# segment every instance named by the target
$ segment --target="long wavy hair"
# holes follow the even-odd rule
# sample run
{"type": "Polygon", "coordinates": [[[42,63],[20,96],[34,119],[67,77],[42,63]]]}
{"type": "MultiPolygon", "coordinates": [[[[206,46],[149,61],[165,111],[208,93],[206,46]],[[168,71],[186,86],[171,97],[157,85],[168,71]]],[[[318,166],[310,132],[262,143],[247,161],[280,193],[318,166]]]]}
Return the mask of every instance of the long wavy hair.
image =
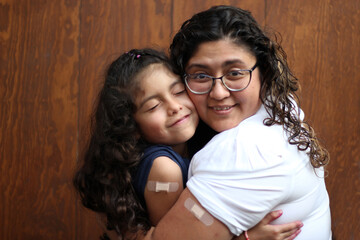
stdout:
{"type": "Polygon", "coordinates": [[[106,216],[106,225],[109,230],[114,230],[123,238],[136,235],[139,231],[144,233],[151,227],[149,219],[145,209],[141,204],[132,186],[132,175],[140,162],[145,143],[141,138],[139,130],[133,116],[136,110],[134,98],[139,83],[138,74],[152,64],[163,64],[171,70],[174,70],[165,54],[152,49],[146,49],[138,50],[134,49],[122,55],[112,63],[108,69],[103,86],[99,93],[97,103],[91,121],[91,135],[80,166],[74,176],[73,183],[80,196],[83,205],[87,208],[106,216]]]}
{"type": "Polygon", "coordinates": [[[296,145],[300,151],[307,151],[312,165],[315,168],[326,165],[329,160],[329,155],[326,149],[321,146],[311,126],[306,122],[301,120],[294,110],[295,106],[294,102],[300,103],[296,92],[299,88],[298,80],[293,74],[288,67],[286,55],[281,46],[277,42],[276,38],[273,40],[268,37],[252,16],[250,12],[231,6],[216,6],[194,15],[192,18],[184,22],[181,28],[176,34],[170,47],[170,56],[171,60],[183,76],[186,65],[201,43],[226,39],[230,39],[240,46],[246,47],[256,57],[261,76],[261,83],[260,98],[270,116],[270,117],[264,120],[264,124],[268,126],[275,124],[279,124],[283,126],[289,137],[288,140],[290,144],[296,145]]]}

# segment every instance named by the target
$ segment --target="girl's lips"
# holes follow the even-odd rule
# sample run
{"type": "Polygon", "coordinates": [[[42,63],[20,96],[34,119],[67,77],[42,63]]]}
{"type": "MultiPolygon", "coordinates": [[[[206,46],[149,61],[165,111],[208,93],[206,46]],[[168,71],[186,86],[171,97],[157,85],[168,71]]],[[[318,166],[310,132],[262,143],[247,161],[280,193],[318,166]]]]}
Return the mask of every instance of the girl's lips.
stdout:
{"type": "Polygon", "coordinates": [[[177,125],[185,121],[189,118],[190,114],[188,114],[176,120],[174,123],[170,124],[170,127],[177,125]]]}

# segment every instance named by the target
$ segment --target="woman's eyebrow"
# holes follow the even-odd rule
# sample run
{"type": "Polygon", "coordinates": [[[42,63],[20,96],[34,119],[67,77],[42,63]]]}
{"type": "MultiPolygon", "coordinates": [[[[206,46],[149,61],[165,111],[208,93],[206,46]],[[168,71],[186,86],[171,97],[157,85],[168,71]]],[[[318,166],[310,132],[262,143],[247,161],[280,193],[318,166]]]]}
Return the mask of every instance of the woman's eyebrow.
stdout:
{"type": "MultiPolygon", "coordinates": [[[[243,65],[246,66],[246,64],[240,59],[231,59],[226,61],[221,64],[221,67],[226,67],[233,64],[238,63],[243,65]]],[[[198,63],[194,63],[192,64],[191,64],[185,68],[185,71],[189,71],[191,68],[195,68],[210,69],[210,66],[203,64],[198,63]]]]}
{"type": "Polygon", "coordinates": [[[188,71],[192,68],[196,68],[209,69],[210,67],[206,65],[202,64],[194,63],[195,64],[191,64],[185,68],[185,71],[188,71]]]}
{"type": "Polygon", "coordinates": [[[226,67],[233,64],[238,63],[243,65],[246,66],[246,65],[242,60],[238,59],[234,59],[232,60],[228,60],[223,63],[222,62],[222,67],[226,67]]]}

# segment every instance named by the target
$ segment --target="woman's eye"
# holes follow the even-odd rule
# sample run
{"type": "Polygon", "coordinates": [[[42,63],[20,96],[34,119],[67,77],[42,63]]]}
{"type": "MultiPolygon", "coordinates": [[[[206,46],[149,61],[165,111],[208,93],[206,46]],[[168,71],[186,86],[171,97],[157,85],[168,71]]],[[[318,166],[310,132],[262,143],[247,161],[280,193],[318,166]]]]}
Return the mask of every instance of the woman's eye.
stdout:
{"type": "Polygon", "coordinates": [[[205,74],[199,73],[201,74],[194,74],[194,77],[192,78],[197,79],[202,79],[207,78],[209,77],[205,74]]]}
{"type": "Polygon", "coordinates": [[[233,72],[229,72],[228,75],[231,76],[235,76],[233,77],[238,76],[244,75],[242,74],[244,73],[237,71],[231,71],[233,72]]]}
{"type": "Polygon", "coordinates": [[[226,74],[226,79],[231,80],[238,80],[244,78],[246,76],[245,72],[241,71],[233,71],[226,74]]]}

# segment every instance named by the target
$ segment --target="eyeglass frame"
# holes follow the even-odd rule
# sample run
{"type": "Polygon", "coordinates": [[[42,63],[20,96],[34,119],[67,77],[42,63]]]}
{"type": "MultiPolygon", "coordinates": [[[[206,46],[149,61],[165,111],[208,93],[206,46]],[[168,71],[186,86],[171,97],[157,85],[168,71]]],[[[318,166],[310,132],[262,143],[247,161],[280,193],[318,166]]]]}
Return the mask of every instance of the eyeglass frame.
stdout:
{"type": "MultiPolygon", "coordinates": [[[[249,69],[245,69],[235,70],[238,71],[248,71],[250,74],[250,78],[248,83],[247,86],[241,89],[233,89],[227,86],[224,81],[223,79],[224,75],[225,77],[229,72],[220,77],[213,77],[209,75],[203,74],[207,77],[211,78],[213,82],[209,90],[204,92],[198,92],[191,89],[188,84],[187,79],[187,77],[191,74],[184,74],[183,76],[185,83],[185,84],[190,91],[191,92],[195,94],[201,95],[202,94],[206,94],[210,92],[215,84],[215,80],[220,79],[222,83],[229,91],[238,92],[245,90],[250,84],[250,83],[252,79],[252,73],[256,68],[258,65],[258,63],[254,63],[256,64],[251,68],[249,69]]],[[[235,72],[234,70],[233,72],[235,72]]]]}

